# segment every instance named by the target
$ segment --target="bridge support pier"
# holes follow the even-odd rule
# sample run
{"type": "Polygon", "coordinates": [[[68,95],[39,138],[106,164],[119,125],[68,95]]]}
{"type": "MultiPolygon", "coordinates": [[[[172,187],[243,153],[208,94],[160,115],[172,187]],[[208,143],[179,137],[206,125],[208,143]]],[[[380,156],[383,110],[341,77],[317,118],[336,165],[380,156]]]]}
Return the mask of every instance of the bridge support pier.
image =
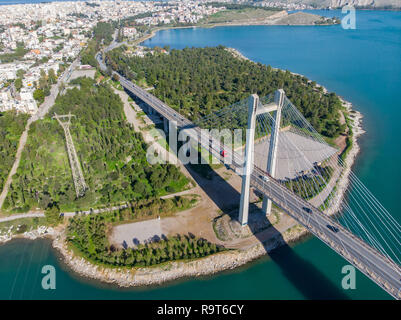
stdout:
{"type": "MultiPolygon", "coordinates": [[[[270,141],[268,157],[267,162],[267,171],[274,179],[275,175],[277,158],[277,152],[279,137],[279,132],[281,120],[281,112],[284,100],[285,95],[284,90],[280,89],[275,92],[274,101],[277,106],[277,110],[275,112],[274,121],[271,134],[270,141]]],[[[262,210],[266,215],[270,215],[272,207],[272,202],[266,195],[263,198],[262,210]]]]}
{"type": "Polygon", "coordinates": [[[167,118],[163,118],[163,122],[164,128],[165,133],[168,133],[169,131],[169,122],[167,118]]]}
{"type": "Polygon", "coordinates": [[[244,226],[247,225],[248,221],[249,205],[250,183],[251,174],[253,169],[253,156],[255,127],[256,117],[256,110],[258,106],[259,98],[255,93],[249,97],[248,110],[248,128],[246,136],[246,144],[244,158],[244,166],[242,174],[242,182],[240,202],[239,217],[239,221],[243,227],[244,226]]]}

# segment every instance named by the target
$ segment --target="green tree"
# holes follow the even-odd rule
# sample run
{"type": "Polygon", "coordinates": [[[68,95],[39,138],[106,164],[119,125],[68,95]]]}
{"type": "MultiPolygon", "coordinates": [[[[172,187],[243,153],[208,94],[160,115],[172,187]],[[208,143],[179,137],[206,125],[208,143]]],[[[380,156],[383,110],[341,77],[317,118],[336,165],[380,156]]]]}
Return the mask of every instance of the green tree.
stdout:
{"type": "Polygon", "coordinates": [[[23,83],[22,85],[22,80],[21,78],[17,78],[14,82],[14,85],[17,91],[20,91],[22,87],[23,83]]]}
{"type": "Polygon", "coordinates": [[[63,217],[60,215],[60,211],[56,206],[52,206],[52,207],[45,210],[45,216],[46,220],[49,225],[55,226],[59,224],[63,221],[63,217]]]}
{"type": "Polygon", "coordinates": [[[33,96],[36,101],[40,104],[44,102],[45,96],[45,95],[42,89],[37,89],[33,92],[33,96]]]}

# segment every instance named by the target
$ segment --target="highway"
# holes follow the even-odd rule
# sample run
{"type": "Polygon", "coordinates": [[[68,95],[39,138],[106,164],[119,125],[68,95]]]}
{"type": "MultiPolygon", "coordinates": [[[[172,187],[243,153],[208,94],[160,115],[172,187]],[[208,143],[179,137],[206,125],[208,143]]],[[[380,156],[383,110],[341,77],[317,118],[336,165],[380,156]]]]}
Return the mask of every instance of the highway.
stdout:
{"type": "MultiPolygon", "coordinates": [[[[400,266],[351,233],[315,207],[283,186],[270,176],[266,179],[266,173],[255,166],[251,178],[251,185],[269,198],[299,223],[363,273],[392,296],[397,299],[401,299],[401,270],[400,266]],[[303,209],[308,208],[312,211],[308,212],[303,209]]],[[[218,144],[208,138],[202,139],[201,129],[160,100],[154,96],[117,73],[113,72],[118,75],[122,86],[150,106],[164,118],[177,123],[177,127],[187,131],[190,136],[200,143],[201,147],[212,153],[214,157],[223,162],[228,158],[233,160],[231,166],[239,173],[243,166],[242,156],[236,152],[231,152],[229,148],[225,149],[227,155],[223,158],[218,144]]],[[[97,55],[98,61],[102,57],[97,55]]]]}

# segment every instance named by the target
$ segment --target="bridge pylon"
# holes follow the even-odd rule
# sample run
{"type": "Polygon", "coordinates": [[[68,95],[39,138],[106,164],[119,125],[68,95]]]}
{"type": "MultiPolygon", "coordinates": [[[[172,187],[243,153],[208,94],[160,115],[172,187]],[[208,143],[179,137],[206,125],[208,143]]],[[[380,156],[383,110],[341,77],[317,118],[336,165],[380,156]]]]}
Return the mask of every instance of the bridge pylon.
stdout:
{"type": "MultiPolygon", "coordinates": [[[[267,172],[273,177],[275,176],[275,172],[277,157],[277,152],[279,133],[281,118],[281,111],[285,95],[284,90],[280,89],[275,92],[274,98],[274,102],[266,105],[260,105],[258,96],[254,94],[249,97],[248,110],[248,128],[246,138],[246,142],[244,158],[244,165],[242,177],[242,182],[240,203],[239,216],[239,221],[242,226],[246,226],[248,222],[250,185],[250,179],[254,164],[254,142],[255,132],[256,116],[265,113],[275,112],[270,141],[269,152],[267,162],[267,172]]],[[[272,201],[264,195],[263,201],[262,210],[267,216],[271,213],[272,201]]]]}
{"type": "MultiPolygon", "coordinates": [[[[279,134],[281,119],[281,113],[283,105],[285,94],[284,89],[280,89],[275,92],[274,101],[276,107],[270,140],[269,150],[267,162],[267,171],[273,178],[275,177],[277,158],[277,153],[279,134]]],[[[265,194],[263,198],[262,210],[266,215],[270,215],[272,206],[272,202],[265,194]]]]}
{"type": "Polygon", "coordinates": [[[251,173],[253,168],[254,140],[256,117],[256,110],[259,103],[259,99],[258,95],[254,94],[249,97],[248,108],[248,129],[246,135],[246,142],[244,158],[244,169],[242,177],[242,182],[240,202],[239,220],[242,226],[247,225],[248,221],[249,203],[250,183],[251,173]]]}

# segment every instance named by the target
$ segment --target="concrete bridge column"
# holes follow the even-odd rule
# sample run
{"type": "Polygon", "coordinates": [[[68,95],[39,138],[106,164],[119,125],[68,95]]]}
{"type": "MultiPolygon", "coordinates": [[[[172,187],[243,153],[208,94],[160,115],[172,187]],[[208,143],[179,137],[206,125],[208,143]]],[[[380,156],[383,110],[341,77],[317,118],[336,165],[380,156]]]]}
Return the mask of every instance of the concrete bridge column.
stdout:
{"type": "Polygon", "coordinates": [[[164,128],[165,133],[168,133],[169,131],[169,122],[167,118],[163,118],[163,122],[164,128]]]}
{"type": "MultiPolygon", "coordinates": [[[[274,100],[277,105],[277,109],[275,112],[274,121],[272,129],[270,141],[268,158],[267,165],[267,171],[274,179],[275,175],[277,158],[277,152],[279,137],[279,133],[281,118],[281,112],[284,100],[285,94],[284,90],[280,89],[275,92],[274,100]]],[[[272,207],[272,201],[266,196],[263,197],[262,211],[267,215],[270,215],[272,207]]]]}
{"type": "Polygon", "coordinates": [[[240,203],[239,214],[239,221],[243,227],[244,226],[247,225],[248,221],[249,205],[250,181],[253,165],[254,137],[255,131],[256,113],[257,105],[258,107],[259,98],[255,93],[249,97],[248,110],[248,128],[246,138],[246,143],[244,159],[245,161],[244,166],[242,174],[242,182],[240,203]]]}

